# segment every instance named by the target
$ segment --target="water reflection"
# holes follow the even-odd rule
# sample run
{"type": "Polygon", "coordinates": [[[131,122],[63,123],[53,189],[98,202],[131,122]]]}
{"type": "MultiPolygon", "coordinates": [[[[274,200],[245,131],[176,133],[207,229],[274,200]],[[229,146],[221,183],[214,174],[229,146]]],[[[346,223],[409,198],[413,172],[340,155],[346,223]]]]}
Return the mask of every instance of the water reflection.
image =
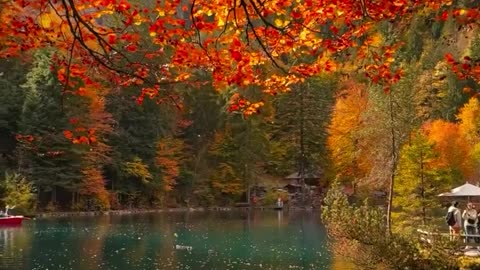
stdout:
{"type": "Polygon", "coordinates": [[[275,211],[243,211],[239,212],[177,212],[157,214],[68,218],[48,219],[26,222],[23,227],[0,230],[1,255],[0,260],[0,269],[167,269],[330,269],[347,269],[345,268],[333,268],[331,256],[327,248],[325,232],[319,221],[319,216],[312,213],[275,211]],[[193,249],[176,249],[176,245],[188,246],[193,249]]]}
{"type": "Polygon", "coordinates": [[[14,227],[0,227],[0,269],[3,269],[2,264],[15,266],[15,269],[25,269],[27,268],[25,263],[28,257],[29,250],[31,238],[27,231],[23,228],[19,226],[14,227]]]}

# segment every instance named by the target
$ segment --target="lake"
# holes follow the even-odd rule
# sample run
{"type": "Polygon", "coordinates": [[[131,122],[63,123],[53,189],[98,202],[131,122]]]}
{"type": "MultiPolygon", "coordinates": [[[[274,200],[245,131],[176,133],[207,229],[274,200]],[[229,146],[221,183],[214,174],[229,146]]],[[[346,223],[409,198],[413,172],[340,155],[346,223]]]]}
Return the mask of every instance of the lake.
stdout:
{"type": "Polygon", "coordinates": [[[328,248],[325,230],[320,221],[319,215],[314,212],[298,211],[195,211],[85,217],[51,218],[24,221],[22,227],[6,228],[0,227],[0,269],[86,269],[90,270],[101,269],[236,269],[345,269],[345,265],[334,260],[328,248]]]}

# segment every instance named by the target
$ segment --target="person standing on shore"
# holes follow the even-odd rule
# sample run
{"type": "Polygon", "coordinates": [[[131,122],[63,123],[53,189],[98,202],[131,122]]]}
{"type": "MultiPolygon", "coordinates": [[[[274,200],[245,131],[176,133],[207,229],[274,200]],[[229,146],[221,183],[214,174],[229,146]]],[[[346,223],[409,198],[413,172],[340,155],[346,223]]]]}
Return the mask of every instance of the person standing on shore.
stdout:
{"type": "Polygon", "coordinates": [[[277,203],[276,207],[279,208],[283,208],[283,201],[281,197],[279,196],[277,199],[277,203]]]}
{"type": "Polygon", "coordinates": [[[476,235],[477,219],[477,212],[474,206],[470,201],[467,205],[467,209],[465,209],[462,215],[463,221],[464,219],[464,224],[466,236],[466,243],[468,243],[475,242],[475,238],[470,235],[476,235]]]}

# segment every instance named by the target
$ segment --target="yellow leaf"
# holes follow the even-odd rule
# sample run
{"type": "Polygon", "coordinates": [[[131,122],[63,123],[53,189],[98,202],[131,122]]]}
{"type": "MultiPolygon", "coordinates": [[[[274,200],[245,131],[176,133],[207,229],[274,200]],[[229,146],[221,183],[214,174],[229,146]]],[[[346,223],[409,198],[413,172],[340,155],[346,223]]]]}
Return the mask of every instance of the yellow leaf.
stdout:
{"type": "Polygon", "coordinates": [[[182,73],[176,77],[176,81],[182,81],[187,80],[190,76],[190,74],[186,73],[182,73]]]}
{"type": "Polygon", "coordinates": [[[49,15],[50,14],[41,14],[39,17],[39,21],[41,26],[45,28],[50,28],[52,25],[52,21],[49,15]]]}
{"type": "Polygon", "coordinates": [[[276,20],[275,18],[274,24],[278,27],[282,27],[284,23],[283,20],[277,18],[276,20]]]}
{"type": "Polygon", "coordinates": [[[299,36],[300,40],[305,40],[307,37],[308,31],[305,29],[303,29],[299,36]]]}
{"type": "Polygon", "coordinates": [[[38,16],[38,18],[39,24],[44,28],[48,29],[49,28],[55,27],[62,23],[62,19],[55,14],[47,11],[43,12],[38,16]]]}
{"type": "Polygon", "coordinates": [[[157,8],[157,11],[159,16],[164,17],[165,15],[165,11],[163,9],[157,8]]]}
{"type": "Polygon", "coordinates": [[[224,26],[225,24],[225,23],[221,17],[219,17],[217,24],[217,26],[224,26]]]}
{"type": "Polygon", "coordinates": [[[99,18],[105,15],[110,15],[114,13],[114,9],[110,8],[110,5],[109,8],[105,8],[105,9],[96,13],[95,17],[99,18]]]}
{"type": "Polygon", "coordinates": [[[372,46],[377,46],[381,45],[381,44],[383,40],[382,35],[380,34],[375,34],[369,38],[369,44],[372,46]]]}
{"type": "Polygon", "coordinates": [[[142,17],[137,14],[138,15],[134,16],[133,21],[134,19],[134,24],[137,25],[141,25],[144,20],[142,17]]]}

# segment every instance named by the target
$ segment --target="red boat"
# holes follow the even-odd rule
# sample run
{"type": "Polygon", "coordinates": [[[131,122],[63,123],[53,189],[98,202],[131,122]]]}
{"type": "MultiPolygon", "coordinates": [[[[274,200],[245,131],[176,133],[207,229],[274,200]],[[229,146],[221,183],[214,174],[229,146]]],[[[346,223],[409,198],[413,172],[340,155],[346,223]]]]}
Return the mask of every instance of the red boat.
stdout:
{"type": "Polygon", "coordinates": [[[16,226],[21,225],[22,222],[24,218],[23,216],[3,216],[5,217],[0,217],[0,226],[16,226]]]}

